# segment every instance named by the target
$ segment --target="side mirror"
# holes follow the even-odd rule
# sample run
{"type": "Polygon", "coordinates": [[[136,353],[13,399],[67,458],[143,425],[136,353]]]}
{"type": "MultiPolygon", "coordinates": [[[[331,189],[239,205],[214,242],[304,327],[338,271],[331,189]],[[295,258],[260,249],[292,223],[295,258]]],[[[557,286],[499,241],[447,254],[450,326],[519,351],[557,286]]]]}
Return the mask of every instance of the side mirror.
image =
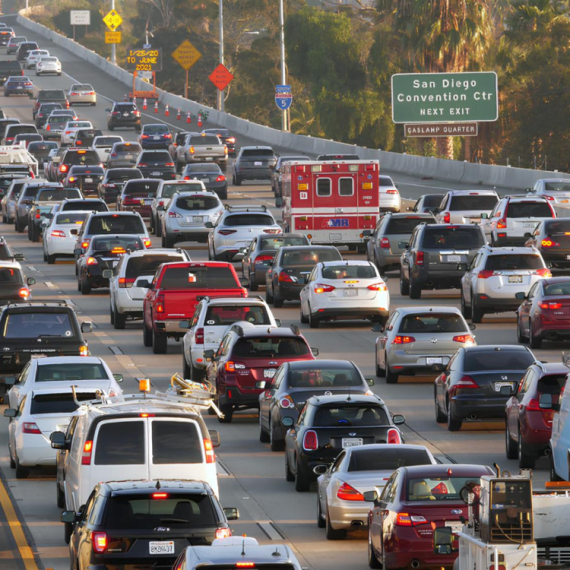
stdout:
{"type": "Polygon", "coordinates": [[[448,555],[452,554],[453,550],[452,546],[453,542],[452,528],[443,526],[445,527],[438,527],[434,529],[434,552],[437,554],[448,555]]]}
{"type": "Polygon", "coordinates": [[[392,418],[394,425],[400,425],[405,424],[405,417],[401,414],[394,414],[392,418]]]}
{"type": "MultiPolygon", "coordinates": [[[[553,404],[552,398],[552,394],[544,393],[540,395],[539,400],[539,408],[542,409],[551,409],[553,404]]],[[[5,410],[8,411],[10,410],[5,410]]]]}
{"type": "Polygon", "coordinates": [[[279,319],[275,319],[275,322],[277,327],[281,327],[282,325],[281,320],[279,319]]]}
{"type": "Polygon", "coordinates": [[[102,273],[103,278],[107,279],[111,279],[113,276],[113,270],[111,269],[104,269],[102,273]]]}
{"type": "Polygon", "coordinates": [[[371,331],[376,332],[384,332],[385,328],[385,326],[377,322],[375,324],[374,322],[371,328],[371,331]]]}
{"type": "Polygon", "coordinates": [[[179,322],[179,328],[184,329],[189,329],[191,324],[190,321],[191,320],[183,320],[179,322]]]}
{"type": "Polygon", "coordinates": [[[17,416],[17,410],[13,408],[6,408],[3,413],[4,417],[12,418],[17,416]]]}
{"type": "Polygon", "coordinates": [[[476,330],[476,328],[477,328],[475,324],[471,323],[469,323],[468,326],[470,330],[476,330]]]}
{"type": "Polygon", "coordinates": [[[248,279],[244,277],[239,277],[239,281],[241,286],[247,288],[251,285],[250,284],[249,279],[248,279]]]}
{"type": "Polygon", "coordinates": [[[311,346],[311,351],[314,356],[318,356],[320,352],[318,348],[312,347],[311,346]]]}
{"type": "Polygon", "coordinates": [[[216,430],[209,430],[209,434],[212,445],[215,448],[220,446],[221,440],[219,432],[216,430]]]}
{"type": "Polygon", "coordinates": [[[236,508],[231,507],[233,508],[223,508],[224,513],[228,521],[233,520],[238,520],[239,518],[239,510],[236,508]]]}
{"type": "Polygon", "coordinates": [[[139,279],[136,284],[137,286],[138,287],[150,289],[151,287],[150,288],[151,283],[146,279],[139,279]]]}
{"type": "Polygon", "coordinates": [[[266,388],[267,384],[267,382],[265,381],[258,381],[257,383],[256,381],[255,387],[258,389],[262,389],[262,390],[266,388]]]}
{"type": "Polygon", "coordinates": [[[67,448],[66,439],[65,435],[62,431],[57,431],[51,433],[50,437],[51,447],[55,449],[60,449],[62,450],[67,448]]]}
{"type": "Polygon", "coordinates": [[[294,425],[294,421],[292,417],[288,416],[281,418],[281,422],[283,426],[289,428],[293,426],[294,425]]]}
{"type": "Polygon", "coordinates": [[[212,222],[207,221],[204,225],[205,227],[210,229],[214,227],[212,223],[212,222]]]}
{"type": "Polygon", "coordinates": [[[526,293],[524,292],[518,292],[515,294],[515,298],[521,300],[525,300],[526,298],[526,293]]]}
{"type": "Polygon", "coordinates": [[[91,333],[93,329],[93,326],[91,322],[85,322],[81,323],[81,332],[84,333],[91,333]]]}
{"type": "Polygon", "coordinates": [[[72,524],[75,523],[78,517],[77,513],[73,511],[63,511],[61,514],[61,522],[66,523],[72,524]]]}
{"type": "Polygon", "coordinates": [[[364,500],[368,502],[376,502],[378,498],[378,494],[377,491],[373,490],[374,491],[368,491],[364,492],[363,497],[364,495],[364,500]]]}
{"type": "Polygon", "coordinates": [[[399,243],[398,241],[398,247],[401,249],[408,249],[409,245],[409,243],[404,241],[400,241],[399,243]]]}
{"type": "Polygon", "coordinates": [[[485,212],[486,213],[481,213],[480,216],[481,219],[489,219],[489,214],[485,212]]]}
{"type": "Polygon", "coordinates": [[[113,374],[113,376],[116,382],[119,383],[120,383],[124,381],[124,375],[119,373],[115,374],[113,374]]]}
{"type": "Polygon", "coordinates": [[[30,277],[26,279],[26,281],[27,285],[31,286],[36,284],[36,280],[33,278],[30,277]]]}
{"type": "Polygon", "coordinates": [[[204,358],[208,361],[209,361],[213,360],[214,356],[214,350],[210,349],[204,351],[204,358]]]}
{"type": "Polygon", "coordinates": [[[374,378],[370,377],[371,378],[366,378],[366,381],[369,386],[374,386],[375,382],[374,378]]]}
{"type": "Polygon", "coordinates": [[[17,381],[17,377],[14,376],[4,377],[4,382],[6,386],[11,386],[15,385],[17,381]]]}
{"type": "Polygon", "coordinates": [[[316,466],[313,469],[313,473],[317,475],[321,475],[325,474],[328,470],[329,468],[327,465],[321,464],[316,466]]]}
{"type": "Polygon", "coordinates": [[[361,233],[363,237],[370,237],[372,234],[373,233],[372,230],[363,230],[361,233]]]}
{"type": "Polygon", "coordinates": [[[457,269],[458,271],[462,271],[466,272],[468,269],[468,267],[467,263],[460,263],[458,264],[457,265],[457,269]]]}

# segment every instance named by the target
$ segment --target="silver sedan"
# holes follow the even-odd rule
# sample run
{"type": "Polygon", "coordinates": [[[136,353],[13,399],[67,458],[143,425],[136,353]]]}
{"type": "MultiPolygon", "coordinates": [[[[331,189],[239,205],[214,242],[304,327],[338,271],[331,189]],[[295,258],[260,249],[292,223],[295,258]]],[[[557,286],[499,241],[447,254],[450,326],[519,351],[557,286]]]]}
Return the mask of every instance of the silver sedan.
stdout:
{"type": "Polygon", "coordinates": [[[425,446],[401,444],[372,444],[362,446],[350,447],[343,450],[331,466],[319,465],[314,468],[314,472],[319,476],[317,480],[318,489],[317,498],[317,525],[321,528],[326,528],[326,537],[330,540],[344,538],[348,530],[356,530],[368,525],[368,514],[373,504],[364,500],[364,492],[375,491],[380,495],[387,481],[396,469],[413,465],[436,464],[436,460],[425,446]]]}

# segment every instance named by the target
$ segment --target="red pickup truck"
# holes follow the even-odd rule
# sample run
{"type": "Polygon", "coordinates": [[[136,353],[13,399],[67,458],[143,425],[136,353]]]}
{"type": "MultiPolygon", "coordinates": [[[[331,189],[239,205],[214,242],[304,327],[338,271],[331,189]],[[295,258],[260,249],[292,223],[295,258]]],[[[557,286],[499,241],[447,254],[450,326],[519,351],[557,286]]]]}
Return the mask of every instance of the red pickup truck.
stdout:
{"type": "Polygon", "coordinates": [[[151,282],[138,282],[143,287],[149,287],[143,305],[143,341],[145,346],[152,346],[155,354],[164,354],[167,350],[167,337],[180,340],[188,330],[180,328],[180,321],[191,319],[200,300],[205,297],[248,297],[247,291],[242,285],[232,265],[226,262],[174,262],[161,264],[151,282]]]}

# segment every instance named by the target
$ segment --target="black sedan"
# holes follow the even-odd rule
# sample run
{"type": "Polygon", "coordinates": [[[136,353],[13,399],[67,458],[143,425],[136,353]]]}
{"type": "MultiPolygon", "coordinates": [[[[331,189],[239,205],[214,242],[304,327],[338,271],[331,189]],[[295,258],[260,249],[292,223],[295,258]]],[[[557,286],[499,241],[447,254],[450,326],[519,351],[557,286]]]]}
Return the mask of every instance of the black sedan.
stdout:
{"type": "Polygon", "coordinates": [[[383,401],[376,395],[346,394],[336,395],[314,396],[308,399],[298,420],[294,422],[293,418],[282,418],[283,425],[290,428],[285,437],[285,472],[287,481],[295,481],[295,490],[300,491],[308,491],[312,481],[317,480],[313,470],[316,465],[324,464],[330,465],[342,450],[349,447],[374,443],[403,443],[401,432],[396,426],[405,423],[405,418],[401,415],[391,415],[383,401]]]}
{"type": "Polygon", "coordinates": [[[211,190],[217,193],[220,199],[227,199],[227,187],[228,185],[226,177],[219,166],[214,163],[196,163],[194,164],[187,164],[182,172],[181,179],[186,180],[199,180],[203,182],[207,190],[211,190]]]}
{"type": "Polygon", "coordinates": [[[110,168],[105,171],[104,177],[99,184],[98,191],[98,196],[107,203],[115,203],[118,197],[121,193],[123,187],[128,180],[135,179],[142,179],[143,177],[141,171],[135,168],[110,168]]]}
{"type": "Polygon", "coordinates": [[[449,431],[459,431],[464,420],[469,419],[504,418],[506,403],[515,392],[521,379],[530,365],[536,361],[536,357],[527,347],[512,345],[487,346],[478,346],[462,347],[450,361],[443,373],[435,379],[434,393],[436,421],[440,423],[447,422],[449,431]]]}
{"type": "MultiPolygon", "coordinates": [[[[128,251],[134,251],[146,249],[140,236],[132,235],[114,235],[106,234],[95,236],[92,238],[86,251],[78,260],[78,290],[84,295],[88,295],[93,288],[105,288],[109,286],[109,278],[102,275],[106,269],[113,269],[119,261],[120,256],[128,251]]],[[[80,249],[73,252],[77,255],[81,255],[82,250],[80,249]]]]}
{"type": "Polygon", "coordinates": [[[166,180],[172,180],[176,179],[176,169],[175,164],[172,160],[170,153],[166,150],[143,150],[139,155],[136,162],[135,167],[139,169],[145,178],[154,178],[166,180]]]}
{"type": "Polygon", "coordinates": [[[259,437],[261,442],[270,442],[272,451],[282,451],[285,445],[285,436],[286,428],[283,427],[282,418],[287,417],[297,420],[300,412],[308,398],[317,395],[349,393],[371,395],[369,388],[375,381],[371,378],[366,380],[358,368],[352,361],[338,360],[317,360],[313,361],[297,361],[284,363],[277,371],[272,381],[263,381],[259,383],[259,387],[265,390],[259,395],[260,413],[259,421],[260,431],[259,437]]]}
{"type": "Polygon", "coordinates": [[[534,247],[539,250],[546,264],[554,272],[568,271],[570,268],[570,218],[564,217],[559,218],[544,220],[539,223],[533,232],[527,235],[528,239],[524,246],[528,247],[534,247]]]}
{"type": "Polygon", "coordinates": [[[92,197],[97,198],[98,196],[97,190],[99,185],[105,174],[104,168],[95,165],[83,166],[75,165],[70,168],[64,181],[64,186],[78,188],[82,193],[84,197],[92,197]]]}

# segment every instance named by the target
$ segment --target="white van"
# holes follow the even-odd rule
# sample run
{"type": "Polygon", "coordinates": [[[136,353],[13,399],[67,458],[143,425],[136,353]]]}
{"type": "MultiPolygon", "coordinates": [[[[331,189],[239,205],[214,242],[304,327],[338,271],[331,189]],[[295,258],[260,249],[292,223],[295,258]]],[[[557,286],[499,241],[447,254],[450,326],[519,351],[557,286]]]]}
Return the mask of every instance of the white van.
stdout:
{"type": "Polygon", "coordinates": [[[68,450],[62,470],[58,470],[58,483],[64,490],[66,510],[79,512],[97,483],[121,480],[157,480],[161,479],[200,480],[207,482],[218,497],[219,491],[216,470],[216,459],[213,448],[219,446],[219,435],[217,431],[209,432],[198,410],[190,404],[175,402],[168,398],[150,395],[145,398],[138,394],[124,397],[124,401],[82,406],[77,412],[78,418],[74,425],[73,434],[67,438],[63,432],[54,432],[51,436],[51,447],[61,450],[68,450]]]}

